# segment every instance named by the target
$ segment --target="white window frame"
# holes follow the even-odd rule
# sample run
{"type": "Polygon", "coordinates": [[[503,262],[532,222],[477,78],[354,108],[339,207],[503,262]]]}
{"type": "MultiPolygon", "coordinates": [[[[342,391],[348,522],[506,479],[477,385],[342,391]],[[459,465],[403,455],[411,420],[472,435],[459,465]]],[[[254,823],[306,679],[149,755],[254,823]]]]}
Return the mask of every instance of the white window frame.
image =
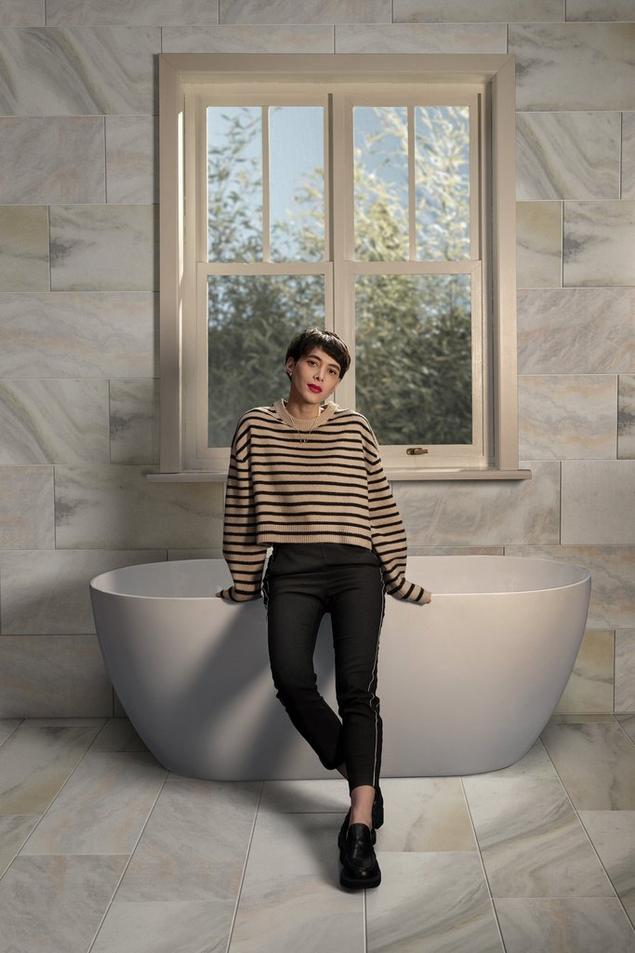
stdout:
{"type": "MultiPolygon", "coordinates": [[[[333,329],[333,315],[338,314],[337,331],[349,342],[354,340],[354,274],[455,273],[462,270],[472,275],[472,357],[473,449],[462,445],[418,447],[382,446],[382,457],[387,475],[393,479],[530,479],[531,471],[518,469],[516,350],[515,165],[515,88],[513,55],[345,54],[159,54],[160,116],[160,472],[147,474],[149,480],[182,481],[225,480],[230,448],[207,448],[206,430],[207,382],[207,276],[214,273],[261,274],[317,273],[325,276],[325,329],[333,329]],[[331,161],[325,161],[326,218],[324,262],[268,262],[266,244],[262,263],[207,263],[206,202],[206,157],[200,162],[206,103],[251,103],[256,88],[267,101],[325,105],[325,149],[331,141],[331,161]],[[429,85],[442,83],[444,102],[471,102],[470,201],[482,214],[471,214],[471,258],[456,262],[414,261],[414,218],[410,222],[411,261],[362,262],[353,260],[352,171],[350,160],[352,105],[426,104],[440,101],[429,85]],[[333,190],[328,186],[331,167],[334,171],[333,190]],[[346,202],[349,215],[338,218],[346,202]]],[[[355,407],[354,362],[332,396],[340,405],[355,407]]]]}

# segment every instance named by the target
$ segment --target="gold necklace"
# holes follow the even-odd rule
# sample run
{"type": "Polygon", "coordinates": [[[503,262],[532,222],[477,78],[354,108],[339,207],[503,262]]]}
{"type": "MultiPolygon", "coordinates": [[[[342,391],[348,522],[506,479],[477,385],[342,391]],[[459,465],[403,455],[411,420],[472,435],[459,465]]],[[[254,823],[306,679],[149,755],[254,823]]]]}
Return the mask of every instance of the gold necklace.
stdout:
{"type": "Polygon", "coordinates": [[[307,435],[312,432],[316,425],[322,414],[322,411],[319,412],[315,419],[315,423],[306,431],[301,431],[295,426],[294,419],[286,407],[286,404],[282,403],[291,421],[292,425],[299,435],[299,442],[307,443],[307,435]]]}

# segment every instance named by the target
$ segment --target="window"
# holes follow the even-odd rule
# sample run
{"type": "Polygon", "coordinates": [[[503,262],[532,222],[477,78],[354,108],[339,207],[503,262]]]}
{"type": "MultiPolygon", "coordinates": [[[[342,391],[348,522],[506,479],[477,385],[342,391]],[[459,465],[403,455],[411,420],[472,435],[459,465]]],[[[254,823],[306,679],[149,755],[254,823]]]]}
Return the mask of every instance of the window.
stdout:
{"type": "Polygon", "coordinates": [[[336,330],[349,344],[353,363],[332,398],[367,415],[380,441],[385,471],[395,479],[526,478],[532,473],[518,469],[515,304],[514,70],[512,56],[472,56],[293,54],[238,55],[160,54],[161,383],[161,471],[149,479],[225,479],[235,421],[248,407],[270,403],[288,390],[281,366],[290,337],[307,324],[336,330]]]}

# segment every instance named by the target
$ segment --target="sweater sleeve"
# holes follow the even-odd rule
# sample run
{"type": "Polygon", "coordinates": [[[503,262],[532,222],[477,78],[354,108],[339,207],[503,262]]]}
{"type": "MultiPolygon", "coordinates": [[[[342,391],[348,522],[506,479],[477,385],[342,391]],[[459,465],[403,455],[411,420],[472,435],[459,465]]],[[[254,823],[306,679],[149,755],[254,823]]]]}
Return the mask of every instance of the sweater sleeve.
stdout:
{"type": "Polygon", "coordinates": [[[423,598],[427,591],[420,585],[409,581],[405,578],[407,547],[405,528],[394,498],[391,487],[384,472],[377,439],[368,421],[364,418],[369,434],[365,455],[368,481],[369,511],[373,546],[379,557],[382,564],[382,572],[387,593],[395,598],[424,605],[423,598]]]}
{"type": "Polygon", "coordinates": [[[252,490],[250,471],[249,438],[249,426],[242,416],[239,421],[232,440],[225,498],[223,541],[223,555],[228,565],[233,581],[233,585],[215,594],[228,601],[245,602],[261,598],[261,579],[268,546],[256,543],[256,524],[255,503],[252,490]]]}

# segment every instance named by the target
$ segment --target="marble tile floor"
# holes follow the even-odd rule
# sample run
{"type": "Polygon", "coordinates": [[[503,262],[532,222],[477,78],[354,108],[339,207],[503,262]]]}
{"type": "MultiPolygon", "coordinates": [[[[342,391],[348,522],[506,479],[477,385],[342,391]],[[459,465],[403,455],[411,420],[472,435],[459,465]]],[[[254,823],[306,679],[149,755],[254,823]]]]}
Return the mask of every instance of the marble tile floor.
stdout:
{"type": "Polygon", "coordinates": [[[349,892],[340,887],[336,837],[348,804],[344,778],[309,781],[213,782],[179,776],[166,771],[147,750],[126,719],[0,719],[0,953],[340,953],[415,953],[526,953],[635,953],[635,715],[554,715],[531,750],[515,764],[495,772],[459,777],[381,778],[387,819],[376,840],[383,881],[375,890],[349,892]]]}

